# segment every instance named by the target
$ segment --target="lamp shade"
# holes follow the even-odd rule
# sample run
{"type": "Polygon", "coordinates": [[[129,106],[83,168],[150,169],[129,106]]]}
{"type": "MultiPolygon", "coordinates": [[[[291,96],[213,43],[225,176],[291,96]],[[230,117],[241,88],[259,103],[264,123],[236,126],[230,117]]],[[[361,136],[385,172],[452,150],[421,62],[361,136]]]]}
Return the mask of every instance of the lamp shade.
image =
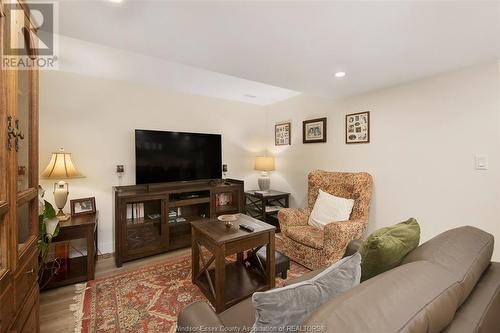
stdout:
{"type": "Polygon", "coordinates": [[[71,158],[71,154],[63,151],[58,152],[54,152],[49,163],[41,175],[44,178],[53,178],[58,179],[73,178],[77,178],[84,177],[76,168],[71,158]]]}
{"type": "Polygon", "coordinates": [[[255,170],[262,171],[271,171],[275,170],[275,166],[274,159],[273,157],[263,156],[259,156],[261,157],[256,157],[255,164],[255,170]]]}

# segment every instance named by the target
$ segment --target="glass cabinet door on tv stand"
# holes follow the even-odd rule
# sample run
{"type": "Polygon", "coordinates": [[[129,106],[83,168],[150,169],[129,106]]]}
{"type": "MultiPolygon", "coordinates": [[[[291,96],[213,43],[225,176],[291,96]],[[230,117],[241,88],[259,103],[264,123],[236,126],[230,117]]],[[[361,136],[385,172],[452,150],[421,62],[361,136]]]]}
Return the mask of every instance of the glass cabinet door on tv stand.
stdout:
{"type": "Polygon", "coordinates": [[[149,249],[155,249],[165,247],[168,243],[168,234],[164,227],[162,210],[165,204],[165,200],[156,199],[148,200],[132,201],[127,203],[126,212],[126,217],[124,223],[126,228],[125,237],[127,254],[131,254],[140,253],[149,249]]]}

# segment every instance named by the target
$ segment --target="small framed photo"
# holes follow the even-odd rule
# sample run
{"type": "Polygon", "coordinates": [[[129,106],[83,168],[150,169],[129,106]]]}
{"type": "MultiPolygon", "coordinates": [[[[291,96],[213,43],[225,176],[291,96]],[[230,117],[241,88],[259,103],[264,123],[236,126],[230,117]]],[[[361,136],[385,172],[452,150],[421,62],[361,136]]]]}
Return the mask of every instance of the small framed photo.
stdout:
{"type": "Polygon", "coordinates": [[[275,144],[276,146],[287,145],[291,145],[291,124],[292,123],[289,122],[285,123],[275,124],[275,144]]]}
{"type": "Polygon", "coordinates": [[[303,143],[319,143],[327,141],[327,117],[303,121],[303,143]]]}
{"type": "Polygon", "coordinates": [[[351,114],[347,114],[345,120],[345,140],[346,144],[370,143],[370,111],[351,114]]]}
{"type": "Polygon", "coordinates": [[[90,198],[86,198],[70,200],[71,211],[71,215],[74,216],[96,213],[96,210],[95,197],[88,197],[90,198]]]}

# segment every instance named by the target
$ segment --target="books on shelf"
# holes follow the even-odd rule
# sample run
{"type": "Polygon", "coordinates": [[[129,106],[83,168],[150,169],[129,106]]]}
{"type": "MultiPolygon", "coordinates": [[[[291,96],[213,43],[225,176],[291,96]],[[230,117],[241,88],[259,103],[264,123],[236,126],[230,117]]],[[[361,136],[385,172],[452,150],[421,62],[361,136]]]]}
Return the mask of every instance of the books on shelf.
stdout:
{"type": "Polygon", "coordinates": [[[135,220],[146,217],[144,215],[144,203],[135,203],[133,204],[127,204],[127,214],[126,218],[128,219],[135,220]]]}
{"type": "Polygon", "coordinates": [[[266,212],[267,213],[276,212],[283,208],[284,207],[278,206],[266,206],[265,210],[266,212]]]}

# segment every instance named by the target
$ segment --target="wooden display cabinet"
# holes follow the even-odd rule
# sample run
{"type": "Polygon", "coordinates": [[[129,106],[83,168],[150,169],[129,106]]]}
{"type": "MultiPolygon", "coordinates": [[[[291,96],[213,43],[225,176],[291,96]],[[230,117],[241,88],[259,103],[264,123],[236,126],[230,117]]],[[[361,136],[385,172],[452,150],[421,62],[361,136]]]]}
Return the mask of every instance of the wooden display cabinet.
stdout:
{"type": "MultiPolygon", "coordinates": [[[[9,3],[0,1],[0,90],[2,94],[0,101],[0,172],[0,332],[39,332],[38,289],[37,279],[38,261],[37,239],[38,235],[38,69],[34,66],[30,68],[7,68],[5,50],[9,44],[15,42],[9,38],[18,38],[17,45],[36,46],[26,42],[34,40],[35,27],[31,24],[27,6],[24,1],[16,1],[9,3]],[[21,33],[11,34],[11,26],[21,27],[21,33]]],[[[27,51],[28,57],[27,61],[31,66],[36,56],[31,47],[27,51]]]]}

